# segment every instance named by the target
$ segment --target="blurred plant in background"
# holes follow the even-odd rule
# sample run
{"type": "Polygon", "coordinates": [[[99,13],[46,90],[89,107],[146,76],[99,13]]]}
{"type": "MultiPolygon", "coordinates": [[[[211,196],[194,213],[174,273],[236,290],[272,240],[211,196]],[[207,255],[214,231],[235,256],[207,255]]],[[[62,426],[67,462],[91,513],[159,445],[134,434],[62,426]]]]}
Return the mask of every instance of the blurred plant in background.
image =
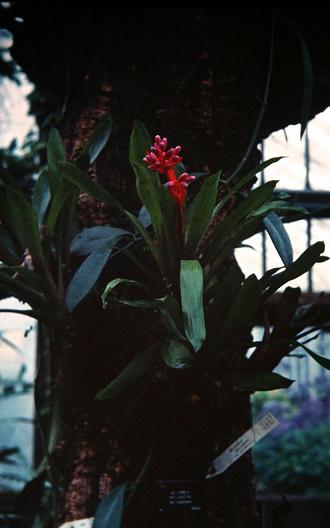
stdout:
{"type": "Polygon", "coordinates": [[[262,442],[256,444],[253,449],[253,455],[256,471],[258,492],[262,494],[290,494],[313,495],[328,495],[330,487],[330,379],[323,375],[315,380],[310,390],[306,387],[296,391],[276,391],[272,393],[256,393],[253,397],[253,410],[256,420],[260,413],[271,412],[276,416],[280,423],[262,442]]]}

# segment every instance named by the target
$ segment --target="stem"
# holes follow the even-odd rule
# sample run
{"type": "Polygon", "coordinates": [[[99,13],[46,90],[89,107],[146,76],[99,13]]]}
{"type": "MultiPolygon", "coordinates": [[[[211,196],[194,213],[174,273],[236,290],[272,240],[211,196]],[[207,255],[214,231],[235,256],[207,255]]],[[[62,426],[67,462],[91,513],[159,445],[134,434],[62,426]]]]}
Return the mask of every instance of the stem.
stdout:
{"type": "Polygon", "coordinates": [[[52,461],[48,446],[46,435],[42,425],[41,413],[39,407],[38,395],[43,364],[43,357],[44,359],[43,351],[40,352],[35,382],[34,398],[35,408],[36,422],[39,430],[40,438],[41,442],[48,468],[50,484],[51,484],[51,491],[52,501],[54,513],[53,523],[53,528],[57,528],[58,511],[57,488],[57,484],[56,473],[54,465],[52,461]]]}
{"type": "Polygon", "coordinates": [[[13,313],[25,315],[32,318],[39,319],[44,319],[44,317],[41,311],[35,310],[27,310],[7,309],[0,309],[0,313],[13,313]]]}
{"type": "Polygon", "coordinates": [[[249,144],[241,161],[232,174],[228,178],[226,181],[227,184],[237,176],[245,165],[248,160],[255,145],[257,141],[260,128],[266,108],[268,104],[268,99],[271,79],[273,67],[275,26],[276,16],[275,11],[272,17],[271,38],[270,43],[269,60],[268,71],[267,75],[264,95],[259,113],[253,133],[249,144]]]}
{"type": "Polygon", "coordinates": [[[17,297],[33,306],[34,305],[38,305],[41,307],[47,308],[47,303],[45,297],[37,291],[30,287],[20,282],[7,274],[0,271],[0,282],[4,283],[10,289],[12,289],[13,293],[17,293],[17,297]]]}

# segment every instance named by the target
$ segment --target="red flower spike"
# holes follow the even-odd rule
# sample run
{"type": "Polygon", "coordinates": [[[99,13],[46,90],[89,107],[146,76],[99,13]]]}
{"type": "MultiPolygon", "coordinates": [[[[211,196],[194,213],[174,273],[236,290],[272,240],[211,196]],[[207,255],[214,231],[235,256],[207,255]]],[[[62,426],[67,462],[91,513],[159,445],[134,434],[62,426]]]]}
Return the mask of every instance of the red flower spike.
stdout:
{"type": "Polygon", "coordinates": [[[168,182],[165,184],[176,203],[179,213],[179,223],[181,226],[182,220],[182,214],[187,192],[186,190],[190,182],[195,181],[195,176],[189,176],[188,173],[182,173],[177,179],[174,168],[183,158],[178,154],[182,151],[180,146],[166,150],[168,142],[166,138],[162,138],[158,135],[155,135],[154,143],[151,147],[150,150],[143,159],[147,163],[148,168],[166,176],[168,182]]]}
{"type": "Polygon", "coordinates": [[[178,179],[172,179],[165,184],[166,187],[168,187],[170,193],[176,202],[179,209],[182,211],[185,202],[186,196],[187,191],[186,190],[190,182],[195,181],[195,176],[190,176],[186,173],[182,173],[178,179]]]}
{"type": "Polygon", "coordinates": [[[150,150],[143,159],[148,165],[148,169],[154,170],[162,174],[167,175],[168,170],[173,168],[183,159],[179,155],[181,148],[180,146],[166,150],[168,141],[167,142],[167,138],[162,138],[158,135],[155,135],[154,143],[150,150]]]}

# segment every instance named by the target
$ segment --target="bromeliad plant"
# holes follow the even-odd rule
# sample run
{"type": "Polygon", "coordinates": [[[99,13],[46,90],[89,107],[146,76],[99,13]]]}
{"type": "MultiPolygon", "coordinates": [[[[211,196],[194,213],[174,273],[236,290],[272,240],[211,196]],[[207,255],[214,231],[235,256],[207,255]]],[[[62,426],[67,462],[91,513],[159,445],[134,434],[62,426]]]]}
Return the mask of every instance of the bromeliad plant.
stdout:
{"type": "MultiPolygon", "coordinates": [[[[130,263],[135,275],[116,277],[108,283],[102,295],[104,309],[110,304],[148,311],[161,338],[158,342],[137,351],[121,373],[95,396],[99,399],[112,398],[152,371],[155,364],[162,369],[158,372],[190,371],[202,377],[208,371],[216,372],[217,379],[235,389],[249,392],[289,386],[293,382],[273,372],[279,361],[300,346],[325,368],[330,369],[330,360],[317,355],[306,346],[306,336],[319,327],[311,306],[299,307],[300,288],[287,287],[281,295],[271,330],[267,321],[268,299],[288,282],[308,271],[314,264],[326,260],[323,241],[312,244],[297,260],[293,260],[291,244],[281,220],[303,215],[307,212],[289,205],[283,196],[273,194],[277,181],[272,181],[248,191],[257,173],[281,159],[274,158],[262,163],[235,183],[221,180],[220,171],[212,175],[188,174],[182,163],[180,147],[167,149],[167,139],[156,136],[153,144],[144,125],[136,121],[130,140],[129,159],[136,176],[136,187],[142,206],[138,216],[127,210],[107,191],[91,180],[88,170],[108,141],[112,125],[111,117],[105,116],[98,125],[87,144],[74,161],[67,161],[64,145],[57,129],[51,129],[47,148],[49,165],[40,174],[31,201],[20,189],[16,182],[6,171],[2,171],[0,185],[0,293],[2,297],[14,296],[29,305],[28,309],[3,311],[17,311],[38,319],[46,325],[57,340],[61,341],[64,330],[70,321],[70,313],[95,287],[104,268],[111,265],[119,255],[130,263]],[[268,232],[283,262],[283,267],[269,270],[260,279],[253,274],[245,278],[232,257],[233,251],[252,235],[264,229],[268,232]],[[80,190],[107,204],[123,222],[122,227],[98,226],[83,230],[76,235],[75,208],[80,190]],[[235,360],[236,334],[249,334],[259,314],[264,314],[265,324],[264,337],[250,358],[235,360]],[[72,255],[86,258],[72,274],[72,255]]],[[[49,438],[43,438],[46,458],[37,472],[36,482],[48,466],[51,480],[55,480],[51,454],[58,440],[58,409],[53,404],[46,428],[50,430],[49,438]]],[[[56,485],[52,484],[53,504],[56,511],[56,485]]],[[[125,493],[120,485],[112,493],[125,493]]],[[[36,385],[37,393],[41,372],[39,368],[36,385]]],[[[41,429],[45,421],[38,412],[41,429]]],[[[165,383],[172,377],[165,375],[161,378],[165,383]]],[[[251,340],[244,347],[252,345],[251,340]]]]}
{"type": "Polygon", "coordinates": [[[109,282],[102,295],[103,306],[116,303],[142,310],[151,310],[157,324],[162,321],[165,337],[162,342],[137,353],[119,376],[96,395],[99,399],[112,397],[142,376],[157,361],[173,369],[203,368],[210,363],[221,364],[221,372],[226,382],[241,390],[264,390],[288,385],[292,382],[272,372],[280,360],[299,345],[327,369],[330,362],[311,351],[300,339],[306,325],[316,328],[309,309],[298,308],[300,289],[287,287],[278,306],[272,332],[266,323],[264,338],[250,358],[244,362],[239,370],[235,370],[230,359],[233,339],[239,330],[252,328],[258,314],[267,314],[267,304],[271,295],[288,282],[306,272],[316,263],[326,260],[323,241],[312,244],[297,260],[293,260],[291,244],[281,219],[306,214],[305,210],[289,205],[283,196],[273,194],[277,181],[270,181],[247,192],[256,174],[281,158],[274,158],[262,163],[232,186],[221,180],[221,171],[209,176],[188,174],[183,166],[180,146],[167,149],[167,139],[156,136],[153,144],[144,125],[136,121],[130,140],[129,159],[136,176],[137,192],[143,206],[138,216],[127,210],[107,191],[91,180],[87,172],[90,163],[94,161],[107,142],[111,131],[111,118],[107,115],[98,125],[93,135],[75,161],[66,161],[64,145],[57,130],[51,129],[48,145],[48,166],[39,177],[31,204],[11,179],[3,178],[0,191],[0,203],[2,216],[0,254],[2,262],[0,273],[2,295],[14,295],[32,307],[24,312],[51,325],[65,325],[71,312],[92,290],[105,266],[119,253],[127,258],[139,272],[140,282],[131,277],[118,277],[109,282]],[[261,278],[251,275],[246,279],[231,257],[235,248],[240,247],[246,239],[263,229],[267,230],[283,262],[283,267],[270,270],[261,278]],[[103,226],[85,229],[73,237],[74,211],[80,190],[109,205],[123,220],[125,229],[103,226]],[[69,246],[72,253],[87,257],[72,276],[69,246]],[[192,187],[192,198],[187,199],[188,186],[192,187]],[[218,202],[220,184],[222,197],[218,202]]]}
{"type": "MultiPolygon", "coordinates": [[[[258,344],[254,353],[239,371],[229,367],[233,336],[245,328],[251,328],[258,313],[266,312],[268,298],[285,284],[309,270],[315,263],[323,261],[324,244],[318,241],[294,261],[291,243],[280,217],[297,214],[306,214],[306,210],[288,205],[286,201],[273,195],[277,181],[266,183],[245,194],[240,191],[250,186],[256,174],[281,158],[274,158],[263,163],[249,173],[224,194],[221,200],[217,202],[220,181],[220,171],[206,178],[191,200],[187,201],[188,186],[196,181],[196,176],[188,174],[182,166],[181,147],[167,149],[167,139],[156,136],[153,145],[144,126],[135,122],[130,144],[130,161],[137,177],[137,190],[145,212],[149,214],[152,231],[142,228],[138,220],[129,215],[141,236],[140,244],[147,246],[158,268],[157,272],[144,269],[144,283],[122,277],[112,280],[104,290],[102,297],[104,307],[113,302],[137,308],[154,310],[162,319],[167,335],[163,343],[150,347],[136,355],[122,373],[96,396],[101,399],[112,397],[135,381],[156,361],[162,361],[169,367],[175,369],[203,368],[207,365],[220,363],[224,382],[240,390],[265,390],[288,386],[293,382],[272,372],[281,359],[299,345],[326,368],[330,368],[330,361],[318,356],[298,339],[310,319],[311,309],[298,310],[300,289],[288,287],[282,295],[272,331],[266,326],[263,342],[258,344]],[[254,275],[245,278],[230,256],[245,240],[262,229],[267,230],[283,262],[283,268],[272,269],[259,279],[254,275]],[[240,203],[224,215],[228,202],[243,195],[240,203]],[[130,287],[138,297],[129,294],[130,287]]],[[[72,174],[66,174],[73,181],[72,174]]]]}

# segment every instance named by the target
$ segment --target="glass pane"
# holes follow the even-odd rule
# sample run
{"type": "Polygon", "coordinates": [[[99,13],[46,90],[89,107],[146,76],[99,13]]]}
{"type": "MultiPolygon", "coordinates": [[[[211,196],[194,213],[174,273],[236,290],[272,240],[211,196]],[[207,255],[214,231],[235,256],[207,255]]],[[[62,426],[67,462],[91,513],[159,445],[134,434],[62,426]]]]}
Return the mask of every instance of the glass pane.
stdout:
{"type": "MultiPolygon", "coordinates": [[[[295,222],[284,224],[291,241],[293,249],[294,260],[296,260],[307,247],[307,222],[303,220],[295,222]]],[[[283,264],[271,240],[267,233],[266,240],[266,265],[267,269],[283,266],[283,264]]],[[[291,281],[282,287],[280,291],[284,290],[288,286],[295,287],[299,287],[303,290],[307,291],[307,274],[305,274],[300,277],[291,281]]]]}
{"type": "Polygon", "coordinates": [[[319,190],[330,191],[330,162],[329,155],[330,133],[330,107],[323,112],[317,115],[308,125],[309,148],[310,156],[310,184],[313,190],[319,190]]]}
{"type": "Polygon", "coordinates": [[[22,145],[26,136],[31,129],[36,130],[35,118],[29,114],[30,105],[27,98],[34,86],[30,83],[22,72],[20,75],[20,85],[4,77],[0,81],[0,98],[1,102],[0,109],[0,148],[6,148],[15,137],[19,145],[22,145]]]}
{"type": "Polygon", "coordinates": [[[252,248],[247,247],[235,249],[235,256],[238,262],[238,263],[246,277],[252,274],[256,274],[258,277],[262,276],[262,238],[261,234],[257,234],[245,241],[243,243],[252,246],[252,248]]]}
{"type": "Polygon", "coordinates": [[[285,156],[287,157],[270,166],[265,171],[265,181],[274,180],[279,180],[277,187],[283,189],[291,189],[300,190],[305,187],[305,180],[306,170],[304,164],[304,141],[300,140],[300,125],[292,125],[283,130],[277,131],[270,135],[263,143],[264,153],[264,160],[279,156],[285,156]]]}
{"type": "MultiPolygon", "coordinates": [[[[312,275],[313,279],[313,291],[330,291],[330,260],[322,263],[319,263],[314,266],[312,275]]],[[[330,219],[324,219],[318,220],[314,219],[316,220],[312,220],[312,242],[324,241],[325,245],[325,255],[330,256],[330,219]]]]}
{"type": "MultiPolygon", "coordinates": [[[[16,492],[20,490],[31,476],[31,471],[33,464],[34,416],[33,382],[35,373],[36,339],[36,324],[34,320],[23,315],[8,313],[0,313],[0,336],[0,451],[5,454],[0,461],[0,489],[5,492],[16,492]]],[[[5,299],[0,301],[0,309],[24,309],[29,308],[15,299],[5,299]]]]}

